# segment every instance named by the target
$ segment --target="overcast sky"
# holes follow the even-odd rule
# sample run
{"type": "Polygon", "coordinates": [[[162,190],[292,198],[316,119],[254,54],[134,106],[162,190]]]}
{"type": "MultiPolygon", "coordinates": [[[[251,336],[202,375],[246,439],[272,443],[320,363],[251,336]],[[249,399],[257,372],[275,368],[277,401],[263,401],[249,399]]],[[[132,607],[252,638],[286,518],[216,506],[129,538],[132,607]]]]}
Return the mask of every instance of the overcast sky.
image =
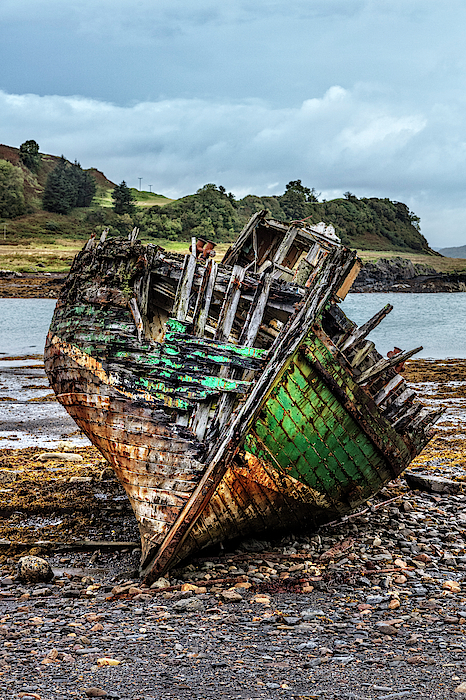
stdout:
{"type": "Polygon", "coordinates": [[[348,190],[359,196],[378,196],[406,202],[421,219],[422,232],[433,246],[466,245],[466,40],[466,2],[458,0],[237,0],[0,0],[0,142],[15,146],[34,138],[42,151],[79,160],[83,167],[98,167],[112,180],[140,186],[175,198],[191,193],[209,181],[226,187],[239,197],[248,194],[281,194],[289,180],[298,178],[330,200],[348,190]]]}

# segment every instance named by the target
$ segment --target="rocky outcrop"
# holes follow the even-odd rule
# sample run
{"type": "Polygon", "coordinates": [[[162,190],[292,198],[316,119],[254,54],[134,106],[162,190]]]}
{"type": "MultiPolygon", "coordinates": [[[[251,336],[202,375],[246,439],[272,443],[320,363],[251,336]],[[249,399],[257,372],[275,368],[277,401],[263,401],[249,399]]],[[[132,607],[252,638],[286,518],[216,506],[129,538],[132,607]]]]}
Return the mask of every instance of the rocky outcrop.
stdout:
{"type": "Polygon", "coordinates": [[[466,292],[466,274],[446,274],[437,272],[433,267],[425,264],[415,264],[404,258],[387,259],[383,258],[374,263],[366,263],[360,272],[352,288],[351,292],[428,292],[466,292]]]}

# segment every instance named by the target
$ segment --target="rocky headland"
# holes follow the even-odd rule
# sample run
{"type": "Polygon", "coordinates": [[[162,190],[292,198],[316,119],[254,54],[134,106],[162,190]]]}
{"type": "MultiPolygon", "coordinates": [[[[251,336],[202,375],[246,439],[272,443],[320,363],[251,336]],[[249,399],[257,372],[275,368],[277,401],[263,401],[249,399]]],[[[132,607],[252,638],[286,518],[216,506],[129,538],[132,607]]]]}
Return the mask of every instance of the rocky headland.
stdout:
{"type": "Polygon", "coordinates": [[[444,292],[466,292],[466,273],[444,273],[436,271],[434,267],[421,263],[415,264],[409,260],[401,257],[392,259],[381,258],[376,262],[367,262],[360,272],[353,285],[351,291],[360,293],[381,292],[427,293],[444,292]]]}

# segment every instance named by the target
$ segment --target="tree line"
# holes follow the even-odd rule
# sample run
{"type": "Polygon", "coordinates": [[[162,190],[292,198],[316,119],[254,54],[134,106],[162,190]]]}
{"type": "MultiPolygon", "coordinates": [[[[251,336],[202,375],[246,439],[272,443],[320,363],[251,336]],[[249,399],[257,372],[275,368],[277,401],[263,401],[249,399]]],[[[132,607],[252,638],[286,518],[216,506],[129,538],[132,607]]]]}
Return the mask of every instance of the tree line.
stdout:
{"type": "MultiPolygon", "coordinates": [[[[266,209],[271,217],[284,221],[305,221],[311,224],[323,221],[333,224],[343,244],[356,247],[379,249],[393,248],[418,251],[429,250],[427,241],[420,233],[419,219],[404,203],[391,201],[387,198],[359,198],[348,191],[340,198],[327,201],[313,188],[305,186],[300,179],[288,181],[283,194],[263,197],[250,195],[238,200],[220,184],[208,183],[192,194],[164,205],[141,208],[137,207],[131,190],[124,180],[112,190],[113,210],[94,207],[87,216],[88,221],[97,227],[104,225],[124,234],[134,226],[138,226],[145,237],[151,238],[188,241],[193,236],[220,242],[233,240],[252,214],[258,210],[266,209]]],[[[43,193],[42,205],[44,210],[67,215],[76,207],[90,207],[96,192],[96,181],[90,173],[83,170],[78,162],[71,163],[62,156],[55,167],[48,174],[43,193]]],[[[0,217],[5,218],[15,217],[27,212],[24,194],[24,173],[22,168],[0,160],[0,217]]],[[[21,162],[33,175],[38,173],[41,166],[41,158],[37,142],[29,140],[20,145],[19,154],[21,162]]]]}

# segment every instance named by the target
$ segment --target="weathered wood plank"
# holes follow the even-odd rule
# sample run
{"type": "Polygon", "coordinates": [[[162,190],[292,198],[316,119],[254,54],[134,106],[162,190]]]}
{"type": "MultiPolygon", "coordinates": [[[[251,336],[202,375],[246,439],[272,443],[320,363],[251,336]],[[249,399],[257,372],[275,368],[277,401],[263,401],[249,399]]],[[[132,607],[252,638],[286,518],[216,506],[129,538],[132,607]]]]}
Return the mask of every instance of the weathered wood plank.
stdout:
{"type": "Polygon", "coordinates": [[[377,405],[381,405],[391,394],[395,390],[404,382],[404,378],[398,374],[394,377],[381,389],[378,392],[374,397],[374,400],[377,405]]]}
{"type": "Polygon", "coordinates": [[[245,274],[245,269],[239,265],[235,265],[232,271],[230,280],[222,307],[215,336],[215,339],[221,341],[227,341],[231,332],[235,318],[236,313],[241,296],[241,290],[242,284],[245,274]]]}
{"type": "Polygon", "coordinates": [[[367,336],[393,309],[392,304],[388,304],[378,312],[367,322],[355,330],[343,343],[339,349],[343,352],[347,351],[359,341],[367,336]]]}
{"type": "Polygon", "coordinates": [[[375,348],[375,344],[371,341],[367,341],[356,353],[354,357],[351,361],[350,364],[353,369],[357,368],[366,359],[370,352],[372,352],[375,348]]]}
{"type": "Polygon", "coordinates": [[[138,306],[136,298],[132,298],[129,303],[130,309],[135,322],[138,338],[139,343],[141,343],[143,339],[144,331],[144,326],[142,317],[140,312],[138,306]]]}
{"type": "Polygon", "coordinates": [[[400,353],[389,359],[383,358],[376,363],[360,375],[357,379],[358,383],[362,384],[370,380],[373,380],[391,367],[398,365],[405,361],[422,350],[424,346],[419,346],[418,348],[400,353]]]}
{"type": "Polygon", "coordinates": [[[173,309],[173,317],[180,321],[185,321],[188,313],[189,303],[196,267],[196,260],[195,249],[196,251],[195,239],[193,239],[191,254],[186,256],[182,275],[179,282],[175,297],[175,301],[173,309]]]}
{"type": "Polygon", "coordinates": [[[202,284],[198,294],[195,310],[193,316],[193,334],[202,337],[204,334],[213,297],[218,270],[218,265],[211,259],[210,259],[204,273],[202,284]]]}
{"type": "Polygon", "coordinates": [[[281,265],[289,251],[294,242],[298,232],[297,228],[291,226],[280,244],[273,258],[273,265],[281,265]]]}

